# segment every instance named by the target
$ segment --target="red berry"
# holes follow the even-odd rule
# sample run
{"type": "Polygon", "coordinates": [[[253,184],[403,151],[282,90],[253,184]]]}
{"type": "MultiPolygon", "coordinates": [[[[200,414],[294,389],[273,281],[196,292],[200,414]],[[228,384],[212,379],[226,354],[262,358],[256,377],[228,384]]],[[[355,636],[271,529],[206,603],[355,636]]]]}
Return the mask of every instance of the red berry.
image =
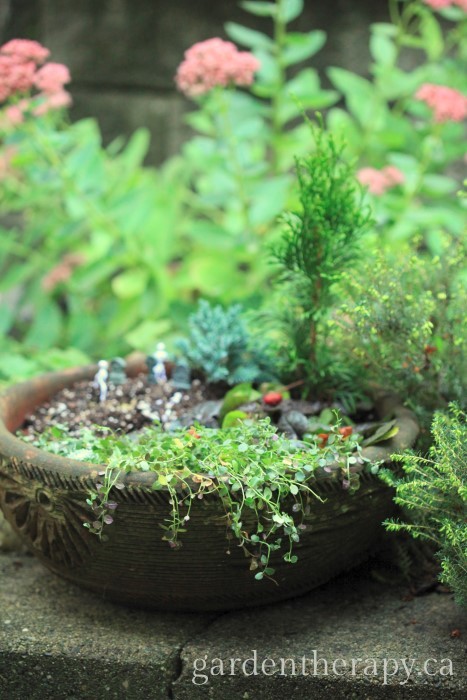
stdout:
{"type": "Polygon", "coordinates": [[[320,447],[324,447],[326,445],[329,438],[329,434],[327,433],[319,433],[317,436],[321,442],[320,447]]]}
{"type": "Polygon", "coordinates": [[[435,346],[431,345],[426,345],[424,348],[424,352],[427,356],[428,355],[435,353],[437,350],[437,348],[435,346]]]}
{"type": "Polygon", "coordinates": [[[353,428],[350,426],[346,426],[339,428],[339,431],[338,431],[343,437],[345,439],[350,436],[353,432],[353,428]]]}
{"type": "Polygon", "coordinates": [[[263,401],[266,405],[274,407],[281,403],[283,399],[283,397],[281,393],[276,391],[270,391],[263,396],[263,401]]]}

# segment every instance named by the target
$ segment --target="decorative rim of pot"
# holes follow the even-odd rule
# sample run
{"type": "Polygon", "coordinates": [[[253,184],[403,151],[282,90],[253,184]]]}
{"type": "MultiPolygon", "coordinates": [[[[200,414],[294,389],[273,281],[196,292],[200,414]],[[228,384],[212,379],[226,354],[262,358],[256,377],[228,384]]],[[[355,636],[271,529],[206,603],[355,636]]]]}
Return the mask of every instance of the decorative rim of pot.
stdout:
{"type": "MultiPolygon", "coordinates": [[[[91,380],[97,371],[97,364],[89,365],[41,375],[36,378],[12,385],[0,395],[0,455],[19,464],[23,463],[34,464],[45,472],[59,472],[64,477],[95,480],[105,466],[60,456],[32,446],[14,435],[13,431],[18,429],[32,408],[42,404],[63,388],[80,381],[91,380]]],[[[361,456],[372,462],[388,461],[391,455],[404,450],[413,445],[419,433],[419,425],[414,413],[403,405],[397,395],[374,384],[368,389],[380,418],[391,414],[396,421],[398,432],[383,445],[363,447],[361,456]]],[[[122,482],[127,486],[142,488],[151,488],[154,481],[154,472],[131,471],[122,474],[122,482]]],[[[129,378],[145,372],[144,359],[138,352],[128,357],[126,371],[129,378]]],[[[337,469],[327,473],[320,469],[311,474],[309,481],[333,481],[337,474],[337,469]]],[[[352,471],[361,472],[363,468],[363,464],[355,465],[352,471]]]]}

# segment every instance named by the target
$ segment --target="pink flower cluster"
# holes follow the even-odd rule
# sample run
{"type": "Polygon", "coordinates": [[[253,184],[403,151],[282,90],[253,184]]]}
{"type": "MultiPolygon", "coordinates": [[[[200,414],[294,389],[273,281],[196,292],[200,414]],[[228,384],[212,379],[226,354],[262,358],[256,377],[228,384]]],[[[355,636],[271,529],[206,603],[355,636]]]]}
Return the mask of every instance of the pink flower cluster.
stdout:
{"type": "Polygon", "coordinates": [[[444,122],[449,120],[456,121],[461,121],[467,117],[467,99],[463,94],[456,90],[448,87],[427,83],[421,86],[415,95],[416,99],[424,102],[434,111],[434,118],[436,122],[444,122]]]}
{"type": "Polygon", "coordinates": [[[425,4],[436,10],[442,9],[456,5],[465,11],[467,11],[467,0],[424,0],[425,4]]]}
{"type": "Polygon", "coordinates": [[[206,93],[217,86],[226,86],[230,85],[247,86],[252,84],[255,72],[259,69],[261,63],[249,52],[240,52],[233,43],[217,38],[213,38],[195,44],[184,53],[185,58],[178,68],[175,79],[178,89],[187,96],[192,98],[206,93]]]}
{"type": "Polygon", "coordinates": [[[64,85],[71,80],[70,74],[68,68],[62,64],[50,62],[41,67],[36,73],[34,83],[36,88],[47,94],[54,94],[62,90],[64,85]]]}
{"type": "Polygon", "coordinates": [[[47,291],[52,291],[60,284],[68,281],[71,277],[75,268],[79,267],[85,263],[86,259],[81,253],[68,253],[63,256],[59,263],[52,268],[43,278],[41,284],[42,288],[47,291]]]}
{"type": "Polygon", "coordinates": [[[369,192],[377,196],[381,196],[386,190],[403,183],[405,179],[403,174],[399,169],[394,166],[387,166],[380,170],[370,167],[366,167],[359,170],[357,174],[357,178],[361,184],[368,187],[369,192]]]}
{"type": "Polygon", "coordinates": [[[45,63],[49,55],[49,50],[36,41],[24,39],[13,39],[0,47],[0,103],[12,97],[18,97],[36,91],[35,98],[40,98],[34,108],[26,97],[6,108],[3,117],[3,123],[9,126],[14,126],[23,120],[25,112],[32,108],[33,113],[37,115],[43,114],[49,110],[71,105],[71,97],[63,86],[70,81],[70,75],[67,67],[57,63],[45,63]]]}

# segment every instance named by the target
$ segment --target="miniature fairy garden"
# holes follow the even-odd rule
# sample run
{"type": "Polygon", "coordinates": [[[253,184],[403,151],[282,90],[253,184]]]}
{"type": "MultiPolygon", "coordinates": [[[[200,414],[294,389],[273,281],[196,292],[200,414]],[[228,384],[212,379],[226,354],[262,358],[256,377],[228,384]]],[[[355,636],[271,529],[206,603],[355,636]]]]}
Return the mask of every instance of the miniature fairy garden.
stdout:
{"type": "Polygon", "coordinates": [[[330,309],[342,278],[358,257],[361,241],[370,224],[370,214],[362,204],[362,190],[335,140],[318,127],[309,125],[316,146],[309,157],[297,163],[301,212],[284,214],[284,235],[271,252],[277,268],[276,291],[271,292],[272,306],[248,319],[238,304],[226,309],[203,300],[190,318],[188,336],[177,341],[171,354],[162,342],[144,361],[144,371],[129,379],[122,357],[99,361],[94,378],[63,389],[27,417],[19,433],[26,440],[47,451],[81,461],[105,465],[97,484],[88,494],[89,519],[83,524],[93,533],[107,540],[106,529],[119,516],[112,489],[124,488],[122,474],[137,470],[154,473],[153,489],[170,491],[170,505],[163,538],[174,548],[181,546],[194,500],[215,493],[220,497],[232,530],[244,548],[257,579],[275,576],[270,561],[271,553],[289,543],[283,555],[286,562],[298,561],[292,547],[299,541],[315,501],[324,501],[313,487],[315,477],[329,478],[351,497],[359,488],[361,473],[377,474],[381,463],[367,458],[363,448],[385,442],[399,433],[399,426],[393,416],[378,416],[371,399],[356,383],[345,357],[327,341],[326,332],[330,309]],[[254,515],[254,524],[248,531],[241,525],[247,511],[254,515]],[[261,330],[255,334],[250,330],[253,325],[261,330]]]}
{"type": "Polygon", "coordinates": [[[331,89],[321,89],[318,71],[304,64],[323,45],[324,33],[288,31],[305,5],[302,1],[242,2],[242,8],[273,26],[270,35],[228,22],[226,34],[252,53],[216,37],[189,48],[176,75],[177,88],[197,106],[186,117],[194,133],[177,156],[160,169],[145,168],[148,135],[141,129],[126,143],[117,138],[105,148],[95,119],[68,122],[62,108],[70,103],[68,68],[48,61],[49,51],[33,40],[12,40],[0,48],[0,61],[7,79],[0,106],[2,204],[13,229],[3,229],[0,333],[6,344],[0,358],[0,383],[8,385],[0,397],[0,508],[15,530],[50,569],[113,600],[176,610],[219,610],[269,602],[305,592],[361,561],[375,545],[382,529],[403,530],[436,546],[444,578],[465,605],[465,330],[465,197],[457,178],[467,100],[457,87],[462,84],[462,2],[390,2],[391,23],[378,22],[371,28],[371,63],[365,78],[338,67],[328,67],[331,89]],[[405,49],[423,54],[418,69],[404,69],[405,49]]]}

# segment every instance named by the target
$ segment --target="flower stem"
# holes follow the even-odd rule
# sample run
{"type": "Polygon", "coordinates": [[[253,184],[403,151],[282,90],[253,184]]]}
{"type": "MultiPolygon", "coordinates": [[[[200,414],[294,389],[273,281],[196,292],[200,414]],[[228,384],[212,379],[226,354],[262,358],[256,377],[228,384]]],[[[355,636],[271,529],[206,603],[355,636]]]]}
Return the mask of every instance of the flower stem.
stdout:
{"type": "Polygon", "coordinates": [[[281,103],[283,98],[283,92],[286,81],[286,69],[284,61],[284,51],[286,40],[285,0],[277,0],[276,12],[274,15],[274,50],[277,67],[277,85],[271,100],[271,143],[272,149],[271,158],[273,173],[279,172],[279,162],[277,146],[282,133],[282,128],[280,114],[281,103]]]}
{"type": "Polygon", "coordinates": [[[227,144],[230,165],[237,190],[243,224],[245,238],[250,238],[252,231],[252,227],[250,217],[250,205],[245,186],[246,180],[245,173],[239,158],[238,151],[238,142],[233,130],[229,111],[229,105],[226,99],[225,89],[221,88],[215,91],[216,100],[219,108],[219,112],[222,116],[223,128],[219,128],[219,122],[217,121],[218,140],[227,144]]]}

